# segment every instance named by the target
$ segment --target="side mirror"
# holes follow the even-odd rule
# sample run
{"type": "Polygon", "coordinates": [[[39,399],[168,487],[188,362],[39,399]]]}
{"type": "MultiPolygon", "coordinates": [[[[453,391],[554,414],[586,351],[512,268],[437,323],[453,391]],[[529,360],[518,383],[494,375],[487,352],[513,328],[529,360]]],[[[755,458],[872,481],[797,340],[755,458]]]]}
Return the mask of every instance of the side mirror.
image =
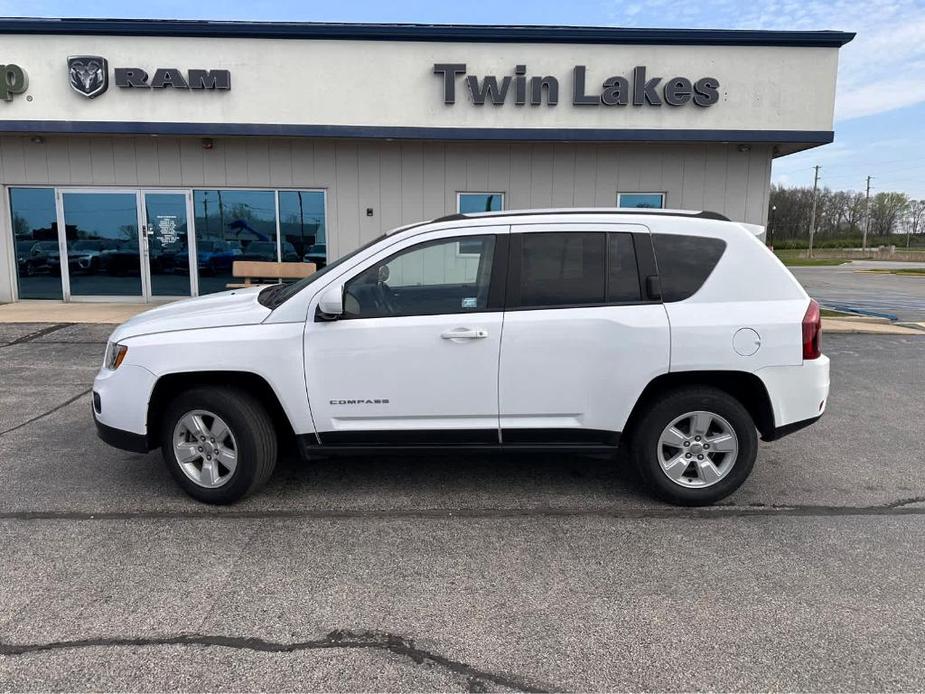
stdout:
{"type": "Polygon", "coordinates": [[[343,304],[343,285],[337,284],[325,290],[321,296],[318,304],[317,313],[317,319],[325,321],[331,321],[336,320],[344,313],[343,304]]]}

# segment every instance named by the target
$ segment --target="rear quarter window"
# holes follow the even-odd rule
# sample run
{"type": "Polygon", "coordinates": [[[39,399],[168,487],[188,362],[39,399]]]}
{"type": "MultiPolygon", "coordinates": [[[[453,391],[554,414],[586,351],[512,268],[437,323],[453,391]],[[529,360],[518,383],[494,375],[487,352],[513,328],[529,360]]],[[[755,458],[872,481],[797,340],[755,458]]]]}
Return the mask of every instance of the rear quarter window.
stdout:
{"type": "Polygon", "coordinates": [[[653,234],[652,238],[659,274],[663,301],[668,302],[680,301],[688,298],[698,291],[712,272],[726,249],[726,241],[719,239],[706,237],[664,234],[653,234]]]}

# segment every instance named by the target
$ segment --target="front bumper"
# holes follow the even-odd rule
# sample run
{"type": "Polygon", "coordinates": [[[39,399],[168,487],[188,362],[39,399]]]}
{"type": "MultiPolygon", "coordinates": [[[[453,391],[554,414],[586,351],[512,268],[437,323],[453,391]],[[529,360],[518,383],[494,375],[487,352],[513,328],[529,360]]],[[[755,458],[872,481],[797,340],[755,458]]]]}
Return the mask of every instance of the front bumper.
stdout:
{"type": "Polygon", "coordinates": [[[142,367],[130,364],[123,364],[114,371],[102,368],[95,379],[93,389],[93,415],[99,437],[107,443],[121,449],[137,452],[146,452],[152,448],[153,438],[147,427],[147,409],[156,380],[154,374],[142,367]]]}
{"type": "Polygon", "coordinates": [[[124,450],[137,453],[146,453],[154,448],[150,444],[148,436],[144,434],[139,434],[108,426],[99,421],[94,411],[94,419],[98,437],[110,446],[124,450]]]}

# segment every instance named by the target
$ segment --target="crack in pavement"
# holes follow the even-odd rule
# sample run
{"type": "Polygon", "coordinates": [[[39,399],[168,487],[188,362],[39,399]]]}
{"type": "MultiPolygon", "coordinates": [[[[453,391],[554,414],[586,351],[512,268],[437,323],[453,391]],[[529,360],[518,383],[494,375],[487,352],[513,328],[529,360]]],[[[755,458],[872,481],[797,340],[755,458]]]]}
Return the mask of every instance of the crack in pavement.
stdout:
{"type": "Polygon", "coordinates": [[[24,335],[10,342],[0,345],[0,348],[3,348],[31,342],[43,336],[73,325],[73,323],[57,323],[24,335]]]}
{"type": "Polygon", "coordinates": [[[38,420],[48,416],[64,408],[73,403],[82,397],[87,395],[92,391],[92,387],[84,390],[64,402],[57,405],[49,410],[39,414],[21,423],[0,432],[0,437],[24,427],[38,420]]]}
{"type": "Polygon", "coordinates": [[[220,647],[266,653],[292,653],[302,651],[333,649],[369,649],[385,651],[410,659],[417,665],[431,663],[451,672],[466,677],[467,691],[487,691],[486,681],[509,689],[527,692],[561,691],[560,687],[540,686],[515,676],[482,670],[435,652],[420,648],[411,640],[389,632],[336,630],[319,639],[286,643],[259,638],[183,633],[171,636],[92,638],[21,644],[14,644],[0,641],[0,656],[11,657],[51,651],[94,648],[180,646],[220,647]]]}
{"type": "Polygon", "coordinates": [[[338,509],[320,510],[314,509],[226,510],[152,510],[88,512],[84,511],[18,511],[0,512],[0,520],[36,521],[51,520],[101,521],[146,520],[292,520],[413,519],[462,519],[485,518],[510,519],[540,517],[556,518],[579,517],[593,517],[623,519],[670,519],[703,520],[754,517],[896,516],[911,515],[925,515],[925,497],[912,497],[879,505],[853,506],[789,505],[720,506],[697,508],[674,507],[656,508],[604,508],[592,509],[577,507],[550,508],[546,507],[515,509],[481,508],[359,509],[338,509]]]}

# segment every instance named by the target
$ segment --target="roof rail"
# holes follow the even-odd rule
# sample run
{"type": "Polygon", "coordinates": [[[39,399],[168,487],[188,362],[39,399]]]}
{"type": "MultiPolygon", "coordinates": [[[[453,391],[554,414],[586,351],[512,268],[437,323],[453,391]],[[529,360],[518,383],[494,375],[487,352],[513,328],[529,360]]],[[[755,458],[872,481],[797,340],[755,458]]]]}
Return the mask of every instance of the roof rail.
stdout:
{"type": "Polygon", "coordinates": [[[601,208],[595,209],[534,210],[507,210],[495,212],[471,214],[459,213],[452,214],[433,219],[430,223],[457,221],[468,219],[480,219],[496,217],[513,216],[558,215],[606,214],[668,216],[674,216],[726,221],[733,221],[724,215],[713,211],[703,211],[695,212],[675,211],[667,212],[659,209],[631,208],[619,209],[601,208]]]}

